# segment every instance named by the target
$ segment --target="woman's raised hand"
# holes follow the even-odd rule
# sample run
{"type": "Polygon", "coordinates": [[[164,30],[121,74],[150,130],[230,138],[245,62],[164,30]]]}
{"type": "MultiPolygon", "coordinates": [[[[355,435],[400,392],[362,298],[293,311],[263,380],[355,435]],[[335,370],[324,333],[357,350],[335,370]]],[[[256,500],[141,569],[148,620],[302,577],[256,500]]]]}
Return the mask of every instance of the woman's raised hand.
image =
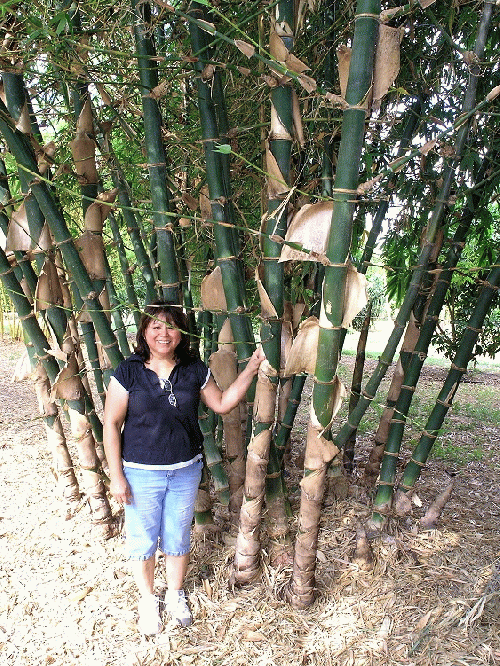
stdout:
{"type": "Polygon", "coordinates": [[[250,358],[247,365],[247,369],[253,374],[257,374],[258,371],[261,364],[266,358],[261,346],[259,345],[250,358]]]}

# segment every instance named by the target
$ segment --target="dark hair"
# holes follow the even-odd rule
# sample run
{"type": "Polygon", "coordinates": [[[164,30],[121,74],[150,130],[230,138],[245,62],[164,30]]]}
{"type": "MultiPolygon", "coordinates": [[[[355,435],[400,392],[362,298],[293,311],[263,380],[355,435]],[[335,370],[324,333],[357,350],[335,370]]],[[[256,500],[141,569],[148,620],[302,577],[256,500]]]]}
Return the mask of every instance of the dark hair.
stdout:
{"type": "Polygon", "coordinates": [[[136,336],[136,345],[134,349],[137,354],[146,362],[150,359],[150,350],[144,336],[145,331],[147,327],[154,319],[160,315],[164,315],[167,321],[181,332],[181,340],[175,349],[175,355],[181,364],[186,364],[196,357],[196,352],[190,348],[190,338],[188,330],[188,320],[181,307],[176,304],[158,300],[152,303],[144,308],[139,324],[136,336]]]}

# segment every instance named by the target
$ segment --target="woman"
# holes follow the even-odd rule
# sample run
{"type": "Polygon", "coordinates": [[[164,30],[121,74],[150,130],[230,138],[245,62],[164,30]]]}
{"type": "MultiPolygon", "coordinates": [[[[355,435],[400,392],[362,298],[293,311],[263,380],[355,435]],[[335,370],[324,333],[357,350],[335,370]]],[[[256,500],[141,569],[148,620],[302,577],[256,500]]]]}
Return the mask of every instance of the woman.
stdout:
{"type": "Polygon", "coordinates": [[[203,439],[198,422],[198,408],[200,397],[207,406],[219,414],[227,413],[241,401],[265,357],[261,350],[256,350],[245,368],[231,386],[223,392],[217,386],[207,367],[189,347],[187,319],[179,307],[163,302],[157,302],[146,307],[138,329],[135,353],[116,368],[108,387],[104,415],[104,442],[111,482],[110,490],[117,501],[125,505],[125,523],[127,554],[132,563],[134,577],[140,594],[139,609],[139,629],[146,634],[157,634],[162,628],[158,599],[154,594],[155,553],[158,547],[164,553],[168,588],[165,597],[165,606],[174,621],[183,626],[190,626],[192,619],[182,587],[189,560],[191,522],[203,465],[203,439]]]}

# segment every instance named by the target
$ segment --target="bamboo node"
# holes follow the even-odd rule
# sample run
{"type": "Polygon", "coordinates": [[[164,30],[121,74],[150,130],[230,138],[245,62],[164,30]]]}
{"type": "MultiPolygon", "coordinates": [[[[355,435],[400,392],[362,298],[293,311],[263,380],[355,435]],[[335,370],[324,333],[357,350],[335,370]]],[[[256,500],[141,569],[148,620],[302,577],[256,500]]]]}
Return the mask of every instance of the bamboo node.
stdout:
{"type": "Polygon", "coordinates": [[[474,328],[470,326],[466,326],[466,329],[471,330],[473,332],[478,333],[478,334],[482,332],[483,329],[481,328],[474,328]]]}
{"type": "Polygon", "coordinates": [[[26,320],[32,317],[35,317],[35,313],[34,312],[30,312],[29,314],[21,316],[19,316],[19,319],[22,321],[26,320]]]}
{"type": "Polygon", "coordinates": [[[105,349],[107,349],[117,345],[117,342],[115,341],[106,345],[102,344],[102,348],[105,349]]]}
{"type": "Polygon", "coordinates": [[[332,385],[336,383],[336,377],[329,381],[324,381],[318,380],[315,376],[314,381],[314,383],[322,385],[332,385]]]}
{"type": "Polygon", "coordinates": [[[426,464],[425,462],[414,460],[416,459],[411,458],[410,461],[416,465],[421,468],[424,468],[426,464]]]}
{"type": "Polygon", "coordinates": [[[277,471],[279,472],[269,473],[266,476],[266,478],[270,479],[277,478],[281,475],[281,471],[277,471]]]}
{"type": "MultiPolygon", "coordinates": [[[[332,192],[335,193],[343,193],[348,194],[357,195],[357,190],[350,189],[344,188],[333,188],[332,192]]],[[[366,112],[366,109],[362,109],[365,110],[366,112]]]]}
{"type": "Polygon", "coordinates": [[[401,389],[403,389],[407,390],[411,392],[413,392],[417,389],[416,388],[415,386],[403,385],[405,384],[401,385],[401,389]]]}
{"type": "Polygon", "coordinates": [[[164,283],[158,280],[155,282],[155,286],[158,287],[178,287],[180,284],[180,282],[168,283],[164,283]]]}
{"type": "MultiPolygon", "coordinates": [[[[161,162],[159,163],[147,163],[146,165],[148,168],[153,167],[160,167],[165,166],[166,168],[166,162],[161,162]]],[[[150,96],[145,96],[148,97],[150,96]]]]}
{"type": "Polygon", "coordinates": [[[381,20],[381,18],[379,14],[377,14],[365,12],[366,13],[360,13],[355,16],[355,20],[357,20],[361,18],[370,18],[378,21],[379,23],[381,20]]]}
{"type": "Polygon", "coordinates": [[[439,434],[435,433],[433,434],[426,430],[423,430],[422,434],[426,436],[431,439],[437,439],[438,435],[439,434]]]}
{"type": "Polygon", "coordinates": [[[56,242],[57,241],[54,241],[54,245],[57,247],[59,247],[64,244],[67,243],[71,243],[73,240],[72,236],[64,240],[56,242]]]}
{"type": "MultiPolygon", "coordinates": [[[[395,483],[394,482],[384,481],[379,481],[378,485],[381,486],[395,487],[395,483]]],[[[379,512],[377,508],[376,510],[378,512],[379,512]]]]}
{"type": "Polygon", "coordinates": [[[386,456],[398,458],[399,456],[399,452],[394,452],[385,450],[384,452],[384,456],[386,456]]]}
{"type": "Polygon", "coordinates": [[[364,398],[370,401],[372,401],[374,398],[374,396],[370,396],[364,389],[361,394],[364,398]]]}
{"type": "Polygon", "coordinates": [[[436,399],[436,403],[441,405],[447,408],[447,409],[451,408],[452,404],[453,403],[445,401],[438,399],[436,399]]]}
{"type": "Polygon", "coordinates": [[[467,369],[466,367],[462,368],[458,366],[453,363],[451,365],[451,369],[457,370],[463,373],[465,373],[467,369]]]}

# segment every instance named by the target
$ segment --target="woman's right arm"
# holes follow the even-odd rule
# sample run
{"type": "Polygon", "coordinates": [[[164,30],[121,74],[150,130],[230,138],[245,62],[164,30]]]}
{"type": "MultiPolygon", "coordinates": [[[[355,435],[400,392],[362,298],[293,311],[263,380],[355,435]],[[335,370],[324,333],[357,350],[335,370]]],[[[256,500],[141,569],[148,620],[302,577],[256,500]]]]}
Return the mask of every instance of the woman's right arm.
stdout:
{"type": "Polygon", "coordinates": [[[128,406],[128,394],[116,381],[110,381],[107,391],[104,412],[104,426],[103,430],[104,446],[111,482],[109,490],[119,503],[130,503],[131,491],[123,473],[121,453],[121,432],[128,406]]]}

